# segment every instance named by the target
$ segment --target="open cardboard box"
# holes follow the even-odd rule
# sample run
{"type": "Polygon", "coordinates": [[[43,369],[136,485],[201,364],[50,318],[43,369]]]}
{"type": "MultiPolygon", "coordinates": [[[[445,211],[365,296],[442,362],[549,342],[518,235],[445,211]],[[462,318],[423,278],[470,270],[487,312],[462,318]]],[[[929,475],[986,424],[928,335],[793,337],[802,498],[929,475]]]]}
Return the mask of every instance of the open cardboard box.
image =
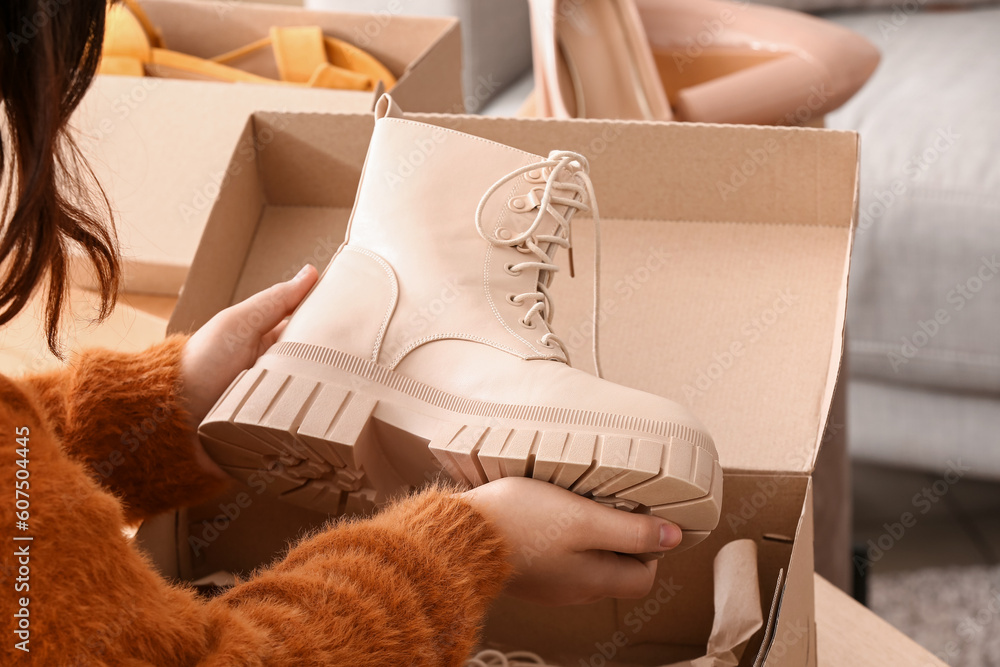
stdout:
{"type": "MultiPolygon", "coordinates": [[[[376,93],[144,77],[98,76],[71,122],[76,140],[114,206],[125,263],[125,290],[176,296],[184,281],[219,186],[226,178],[230,149],[250,113],[258,110],[332,112],[370,111],[377,97],[376,93]]],[[[271,26],[318,25],[326,35],[352,42],[373,54],[399,78],[391,94],[409,109],[429,112],[464,113],[459,25],[457,19],[320,12],[239,2],[189,2],[173,0],[143,0],[142,6],[171,49],[208,58],[265,37],[271,26]]],[[[276,79],[276,64],[269,48],[239,62],[241,67],[276,79]]],[[[79,264],[74,271],[78,284],[93,287],[93,277],[79,264]]]]}
{"type": "MultiPolygon", "coordinates": [[[[719,528],[701,545],[659,561],[659,581],[646,601],[608,601],[584,607],[549,609],[502,598],[490,615],[484,639],[489,646],[533,650],[560,665],[658,665],[702,655],[712,622],[712,560],[722,545],[737,538],[756,541],[763,617],[770,620],[747,647],[742,664],[815,665],[817,651],[814,619],[811,475],[829,410],[841,358],[849,260],[856,206],[858,141],[854,133],[807,129],[664,123],[506,119],[414,114],[412,118],[464,131],[542,155],[558,147],[588,156],[602,216],[601,355],[605,375],[611,380],[673,398],[691,407],[713,433],[725,471],[724,504],[719,528]]],[[[271,136],[251,157],[236,151],[232,163],[241,165],[221,190],[169,327],[170,331],[192,331],[222,309],[294,273],[306,260],[323,267],[343,239],[374,121],[369,114],[332,115],[256,113],[246,126],[240,146],[271,136]]],[[[179,523],[176,574],[195,579],[217,570],[245,571],[273,557],[303,527],[321,523],[326,517],[250,493],[254,502],[222,530],[211,531],[219,500],[189,511],[179,523]]],[[[573,232],[577,277],[562,271],[552,285],[558,313],[554,326],[581,368],[590,364],[593,220],[576,217],[573,232]]]]}

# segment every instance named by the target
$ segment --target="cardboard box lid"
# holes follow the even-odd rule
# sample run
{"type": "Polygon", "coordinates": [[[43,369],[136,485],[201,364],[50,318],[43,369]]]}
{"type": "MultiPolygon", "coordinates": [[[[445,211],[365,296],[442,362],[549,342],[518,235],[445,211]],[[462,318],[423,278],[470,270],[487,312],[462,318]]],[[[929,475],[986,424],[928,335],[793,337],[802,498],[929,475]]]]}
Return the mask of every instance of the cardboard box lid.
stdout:
{"type": "MultiPolygon", "coordinates": [[[[544,155],[554,148],[579,151],[589,158],[602,216],[602,362],[608,379],[669,397],[689,406],[713,433],[726,471],[810,473],[814,466],[841,359],[849,258],[856,205],[858,141],[855,133],[812,129],[625,122],[506,119],[414,114],[413,119],[453,128],[544,155]]],[[[324,229],[340,241],[353,199],[373,122],[369,115],[255,114],[247,133],[275,137],[266,150],[257,151],[254,174],[245,173],[216,203],[212,220],[171,324],[173,330],[195,327],[216,311],[281,277],[304,246],[315,246],[324,229]]],[[[577,278],[568,278],[565,253],[559,254],[562,271],[551,288],[556,301],[555,331],[570,344],[574,365],[589,370],[593,232],[589,219],[573,221],[577,278]]]]}
{"type": "MultiPolygon", "coordinates": [[[[220,183],[225,178],[233,144],[240,135],[248,115],[257,110],[321,112],[364,112],[371,109],[376,97],[371,93],[157,78],[98,76],[71,121],[75,139],[114,206],[125,266],[126,291],[176,295],[183,284],[220,183]]],[[[325,34],[356,42],[382,60],[400,79],[392,92],[414,110],[462,112],[460,29],[456,19],[343,14],[247,4],[146,0],[142,5],[170,48],[206,58],[264,37],[271,25],[320,25],[325,34]]],[[[272,53],[267,49],[240,65],[263,75],[277,76],[272,53]]],[[[94,287],[85,267],[76,266],[75,274],[78,284],[94,287]]]]}

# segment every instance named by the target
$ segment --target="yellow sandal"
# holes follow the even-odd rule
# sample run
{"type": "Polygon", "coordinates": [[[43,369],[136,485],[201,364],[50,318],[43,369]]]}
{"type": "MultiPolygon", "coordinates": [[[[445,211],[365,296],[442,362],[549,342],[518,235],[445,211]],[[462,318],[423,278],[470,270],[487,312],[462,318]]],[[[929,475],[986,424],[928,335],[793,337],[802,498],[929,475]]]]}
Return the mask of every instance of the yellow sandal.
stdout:
{"type": "Polygon", "coordinates": [[[323,35],[319,27],[272,27],[268,37],[211,59],[205,59],[167,49],[161,35],[135,0],[125,0],[109,7],[99,73],[132,76],[161,76],[204,79],[215,81],[292,85],[306,87],[374,91],[381,81],[387,91],[395,85],[396,79],[386,67],[368,53],[344,41],[323,35]],[[269,46],[273,48],[280,80],[253,74],[230,64],[269,46]]]}

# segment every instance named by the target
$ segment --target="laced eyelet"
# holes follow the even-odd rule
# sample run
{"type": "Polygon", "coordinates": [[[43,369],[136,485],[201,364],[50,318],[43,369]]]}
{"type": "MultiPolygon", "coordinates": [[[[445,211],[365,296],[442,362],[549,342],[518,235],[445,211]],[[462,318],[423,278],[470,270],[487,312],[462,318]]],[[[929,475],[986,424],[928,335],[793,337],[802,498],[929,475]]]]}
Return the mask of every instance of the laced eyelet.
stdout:
{"type": "Polygon", "coordinates": [[[531,207],[526,197],[519,196],[511,198],[508,202],[508,207],[515,212],[527,212],[531,207]]]}
{"type": "Polygon", "coordinates": [[[517,298],[517,296],[513,294],[508,294],[506,298],[507,302],[515,306],[519,306],[523,305],[523,300],[517,298]]]}
{"type": "Polygon", "coordinates": [[[520,322],[525,328],[530,329],[534,329],[536,328],[536,324],[532,321],[526,321],[523,319],[521,319],[520,322]]]}
{"type": "Polygon", "coordinates": [[[521,274],[521,270],[515,270],[514,264],[510,263],[506,263],[504,267],[505,272],[512,276],[518,276],[521,274]]]}
{"type": "Polygon", "coordinates": [[[539,339],[539,344],[548,349],[553,349],[555,346],[548,341],[544,339],[539,339]]]}

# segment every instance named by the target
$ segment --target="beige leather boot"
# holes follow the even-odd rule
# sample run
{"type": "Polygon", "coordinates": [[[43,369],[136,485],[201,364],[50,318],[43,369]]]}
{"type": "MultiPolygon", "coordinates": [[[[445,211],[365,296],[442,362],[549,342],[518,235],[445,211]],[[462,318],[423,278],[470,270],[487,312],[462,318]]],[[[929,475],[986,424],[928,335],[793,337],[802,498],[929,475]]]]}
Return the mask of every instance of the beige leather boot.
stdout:
{"type": "Polygon", "coordinates": [[[292,317],[280,340],[231,386],[199,428],[206,451],[231,474],[292,502],[336,513],[367,508],[398,492],[427,483],[444,469],[453,479],[473,485],[508,476],[532,476],[625,510],[647,511],[678,523],[685,532],[683,547],[699,542],[716,526],[720,515],[722,475],[712,438],[685,408],[663,398],[615,384],[569,366],[563,344],[550,327],[553,305],[547,290],[556,269],[552,256],[559,247],[569,247],[569,225],[574,214],[594,207],[586,159],[576,153],[554,152],[547,159],[471,135],[405,119],[386,95],[376,107],[376,123],[346,239],[315,288],[292,317]]]}

